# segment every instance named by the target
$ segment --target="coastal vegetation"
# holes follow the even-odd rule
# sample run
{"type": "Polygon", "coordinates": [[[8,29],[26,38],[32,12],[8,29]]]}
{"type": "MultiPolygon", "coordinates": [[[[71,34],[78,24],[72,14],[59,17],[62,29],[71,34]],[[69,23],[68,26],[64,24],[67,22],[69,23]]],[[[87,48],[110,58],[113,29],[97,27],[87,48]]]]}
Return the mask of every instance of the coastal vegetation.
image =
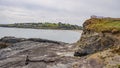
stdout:
{"type": "Polygon", "coordinates": [[[89,25],[85,27],[89,30],[91,30],[97,32],[114,32],[112,33],[116,32],[120,32],[120,18],[92,18],[88,20],[85,22],[89,22],[89,25]]]}
{"type": "Polygon", "coordinates": [[[57,23],[52,23],[46,22],[44,23],[22,23],[8,24],[0,24],[0,27],[10,27],[23,28],[28,28],[41,29],[56,29],[69,30],[80,30],[83,28],[81,26],[68,24],[62,23],[61,22],[57,23]]]}

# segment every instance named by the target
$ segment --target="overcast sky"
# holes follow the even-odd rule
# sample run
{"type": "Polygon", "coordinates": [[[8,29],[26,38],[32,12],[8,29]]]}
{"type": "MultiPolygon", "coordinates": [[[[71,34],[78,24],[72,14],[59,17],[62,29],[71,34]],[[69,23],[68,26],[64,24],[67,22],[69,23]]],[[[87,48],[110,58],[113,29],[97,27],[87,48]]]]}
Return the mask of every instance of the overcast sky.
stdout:
{"type": "Polygon", "coordinates": [[[104,16],[111,17],[120,17],[120,0],[0,0],[0,24],[7,23],[12,23],[29,22],[53,22],[55,23],[60,22],[73,24],[82,25],[85,20],[87,19],[92,15],[104,16]]]}

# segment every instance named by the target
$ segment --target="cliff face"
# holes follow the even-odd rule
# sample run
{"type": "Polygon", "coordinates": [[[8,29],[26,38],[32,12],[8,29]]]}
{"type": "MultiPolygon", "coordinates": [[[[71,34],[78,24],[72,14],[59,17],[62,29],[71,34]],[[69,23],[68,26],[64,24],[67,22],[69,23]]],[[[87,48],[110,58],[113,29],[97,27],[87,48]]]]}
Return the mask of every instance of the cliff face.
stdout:
{"type": "MultiPolygon", "coordinates": [[[[84,30],[83,28],[83,32],[81,38],[78,42],[77,45],[78,45],[78,49],[76,51],[74,55],[77,56],[89,56],[86,61],[89,62],[91,60],[93,60],[94,63],[95,61],[99,63],[102,63],[102,66],[105,68],[119,68],[120,66],[120,21],[119,19],[111,18],[100,18],[102,19],[96,18],[92,18],[88,20],[83,24],[84,30]]],[[[78,63],[78,68],[79,66],[80,65],[82,65],[78,63]]],[[[96,67],[91,67],[94,68],[96,67]]]]}

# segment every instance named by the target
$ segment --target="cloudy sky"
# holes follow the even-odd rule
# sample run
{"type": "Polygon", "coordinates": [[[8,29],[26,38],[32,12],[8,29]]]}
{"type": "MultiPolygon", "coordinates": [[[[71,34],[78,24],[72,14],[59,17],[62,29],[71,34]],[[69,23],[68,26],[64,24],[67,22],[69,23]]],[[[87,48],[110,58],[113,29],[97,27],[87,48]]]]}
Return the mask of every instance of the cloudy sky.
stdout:
{"type": "Polygon", "coordinates": [[[53,22],[55,23],[60,22],[73,24],[82,25],[82,23],[92,15],[104,16],[111,17],[120,17],[120,0],[0,0],[0,24],[12,23],[29,22],[53,22]]]}

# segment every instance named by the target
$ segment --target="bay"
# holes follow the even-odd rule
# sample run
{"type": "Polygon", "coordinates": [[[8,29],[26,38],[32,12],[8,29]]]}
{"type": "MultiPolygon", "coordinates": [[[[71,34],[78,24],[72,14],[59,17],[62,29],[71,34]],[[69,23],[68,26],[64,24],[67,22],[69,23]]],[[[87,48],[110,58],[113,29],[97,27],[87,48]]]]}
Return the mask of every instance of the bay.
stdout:
{"type": "Polygon", "coordinates": [[[0,27],[0,38],[4,37],[5,36],[12,36],[20,38],[39,38],[51,40],[64,42],[69,43],[73,43],[77,42],[80,38],[82,31],[78,31],[68,30],[57,30],[43,29],[33,29],[19,28],[10,28],[0,27]]]}

